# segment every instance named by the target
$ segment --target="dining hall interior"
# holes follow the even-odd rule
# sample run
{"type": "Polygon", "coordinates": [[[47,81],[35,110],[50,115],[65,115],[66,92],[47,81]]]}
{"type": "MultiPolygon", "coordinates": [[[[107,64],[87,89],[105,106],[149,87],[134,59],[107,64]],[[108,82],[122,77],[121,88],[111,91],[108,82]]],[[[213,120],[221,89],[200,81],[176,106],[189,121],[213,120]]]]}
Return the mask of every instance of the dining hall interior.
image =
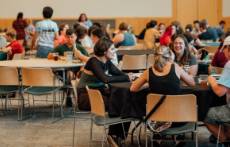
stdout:
{"type": "Polygon", "coordinates": [[[65,1],[39,0],[35,1],[27,0],[14,1],[10,0],[2,0],[0,8],[0,147],[132,147],[230,147],[230,28],[230,19],[229,0],[146,0],[142,1],[134,0],[113,0],[81,1],[71,0],[65,1]]]}

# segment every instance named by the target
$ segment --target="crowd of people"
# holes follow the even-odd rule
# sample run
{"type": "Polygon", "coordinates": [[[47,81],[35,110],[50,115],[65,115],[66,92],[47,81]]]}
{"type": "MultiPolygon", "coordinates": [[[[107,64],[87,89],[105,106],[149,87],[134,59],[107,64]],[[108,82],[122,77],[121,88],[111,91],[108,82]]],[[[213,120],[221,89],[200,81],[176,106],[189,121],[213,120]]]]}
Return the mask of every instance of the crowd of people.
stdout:
{"type": "MultiPolygon", "coordinates": [[[[230,61],[230,41],[229,32],[224,29],[225,22],[221,20],[218,27],[210,27],[207,20],[196,20],[191,24],[186,25],[184,30],[179,21],[175,21],[167,26],[163,23],[158,24],[156,20],[151,20],[139,35],[135,35],[130,29],[130,25],[124,22],[120,24],[118,30],[111,35],[107,31],[104,26],[98,23],[93,23],[87,17],[85,13],[80,14],[79,18],[73,26],[69,26],[69,24],[61,24],[58,26],[56,22],[52,20],[53,9],[48,6],[43,8],[43,19],[34,25],[30,19],[24,19],[22,12],[18,13],[17,19],[13,22],[12,26],[14,30],[10,29],[6,31],[4,35],[0,34],[0,50],[7,53],[8,59],[12,59],[15,53],[25,53],[26,49],[37,50],[36,57],[41,58],[47,58],[49,54],[55,52],[62,56],[67,51],[72,51],[75,57],[86,64],[77,75],[80,80],[78,87],[78,107],[82,110],[90,110],[90,105],[86,85],[100,90],[103,96],[106,107],[109,110],[109,98],[110,92],[107,84],[115,82],[130,82],[131,78],[130,75],[123,72],[118,68],[118,62],[123,58],[117,59],[116,48],[123,46],[135,46],[138,40],[142,40],[146,48],[154,50],[154,63],[150,68],[145,70],[139,78],[132,82],[130,89],[131,92],[139,91],[145,83],[148,83],[151,92],[162,94],[179,94],[181,81],[189,86],[194,86],[195,82],[193,77],[197,75],[198,69],[198,60],[202,59],[200,49],[204,47],[203,40],[219,41],[220,45],[213,57],[211,65],[225,68],[219,82],[212,76],[208,76],[208,82],[215,93],[220,96],[226,94],[228,103],[224,106],[211,108],[207,116],[206,126],[216,137],[218,132],[218,123],[222,121],[230,121],[230,61]]],[[[223,143],[226,139],[230,139],[230,128],[224,126],[220,139],[223,143]]],[[[114,140],[118,136],[117,131],[110,131],[109,134],[114,140]]]]}

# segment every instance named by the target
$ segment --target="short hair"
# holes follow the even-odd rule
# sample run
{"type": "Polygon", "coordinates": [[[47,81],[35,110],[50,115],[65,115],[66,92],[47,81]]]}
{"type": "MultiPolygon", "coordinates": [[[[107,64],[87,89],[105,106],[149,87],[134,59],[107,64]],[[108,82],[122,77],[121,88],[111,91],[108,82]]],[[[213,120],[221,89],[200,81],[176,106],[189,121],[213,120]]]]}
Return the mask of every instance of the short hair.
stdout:
{"type": "Polygon", "coordinates": [[[103,38],[101,37],[105,36],[105,34],[102,29],[98,28],[96,28],[92,30],[91,34],[99,38],[103,38]]]}
{"type": "Polygon", "coordinates": [[[185,28],[185,31],[188,32],[192,32],[193,29],[192,24],[187,24],[185,28]]]}
{"type": "Polygon", "coordinates": [[[95,55],[100,57],[105,55],[105,53],[111,46],[113,44],[111,40],[105,37],[101,37],[103,38],[100,38],[98,42],[95,44],[94,49],[94,53],[95,55]]]}
{"type": "Polygon", "coordinates": [[[222,19],[219,23],[219,25],[224,24],[225,24],[227,23],[223,20],[222,19]]]}
{"type": "Polygon", "coordinates": [[[87,33],[87,29],[84,27],[80,25],[79,27],[78,25],[76,32],[78,39],[82,39],[87,33]]]}
{"type": "Polygon", "coordinates": [[[157,25],[157,21],[156,20],[152,20],[147,24],[147,28],[153,28],[157,25]]]}
{"type": "Polygon", "coordinates": [[[194,24],[198,23],[199,25],[200,21],[198,20],[194,20],[193,23],[194,24]]]}
{"type": "Polygon", "coordinates": [[[75,34],[74,30],[69,28],[69,29],[66,30],[66,35],[69,36],[73,34],[75,34]]]}
{"type": "Polygon", "coordinates": [[[119,30],[124,31],[128,30],[128,24],[124,22],[122,22],[119,26],[119,30]]]}
{"type": "Polygon", "coordinates": [[[53,14],[53,9],[51,7],[47,6],[43,8],[43,17],[46,18],[51,18],[53,14]]]}
{"type": "Polygon", "coordinates": [[[16,34],[15,30],[11,29],[6,32],[6,36],[8,36],[14,39],[16,38],[16,34]]]}

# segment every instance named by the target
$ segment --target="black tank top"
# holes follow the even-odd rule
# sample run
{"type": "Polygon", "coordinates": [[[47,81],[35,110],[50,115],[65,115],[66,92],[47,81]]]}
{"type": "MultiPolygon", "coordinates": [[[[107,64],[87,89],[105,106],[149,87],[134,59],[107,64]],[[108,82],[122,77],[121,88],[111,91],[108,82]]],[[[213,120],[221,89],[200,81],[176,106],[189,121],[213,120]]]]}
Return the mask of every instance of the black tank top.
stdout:
{"type": "Polygon", "coordinates": [[[165,94],[175,95],[180,93],[180,80],[176,74],[175,69],[175,65],[173,64],[172,63],[170,71],[167,75],[161,76],[159,76],[154,73],[153,72],[152,68],[149,68],[149,87],[151,91],[151,92],[159,94],[165,94]]]}

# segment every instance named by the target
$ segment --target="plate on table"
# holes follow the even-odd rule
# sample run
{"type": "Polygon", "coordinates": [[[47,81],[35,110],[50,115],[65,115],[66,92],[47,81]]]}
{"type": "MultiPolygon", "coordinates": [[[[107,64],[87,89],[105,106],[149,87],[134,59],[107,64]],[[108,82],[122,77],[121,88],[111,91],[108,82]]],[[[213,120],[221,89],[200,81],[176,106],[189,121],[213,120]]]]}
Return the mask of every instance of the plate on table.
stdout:
{"type": "Polygon", "coordinates": [[[82,63],[81,60],[72,60],[72,63],[82,63]]]}

